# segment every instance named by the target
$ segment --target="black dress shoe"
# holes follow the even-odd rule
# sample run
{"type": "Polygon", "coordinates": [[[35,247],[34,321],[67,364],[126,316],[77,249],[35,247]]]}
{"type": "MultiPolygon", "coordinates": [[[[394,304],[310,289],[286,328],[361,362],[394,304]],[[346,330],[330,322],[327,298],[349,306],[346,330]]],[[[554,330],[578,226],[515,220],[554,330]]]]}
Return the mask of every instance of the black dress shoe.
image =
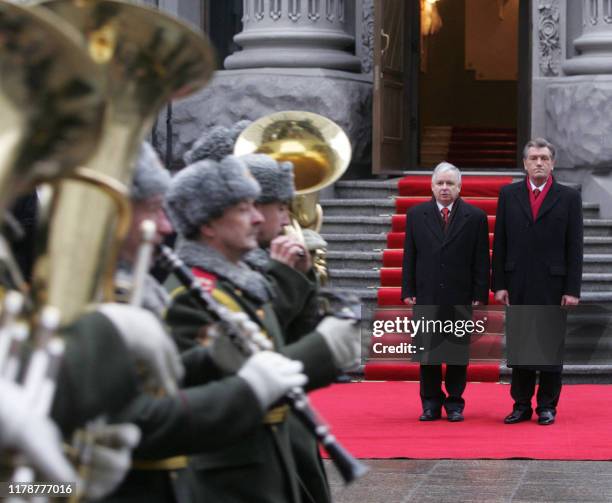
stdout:
{"type": "Polygon", "coordinates": [[[506,424],[513,424],[521,422],[530,420],[532,414],[532,410],[513,410],[512,413],[505,417],[504,422],[506,424]]]}
{"type": "Polygon", "coordinates": [[[554,423],[555,421],[555,415],[552,411],[546,410],[539,414],[538,420],[538,424],[541,425],[549,425],[554,423]]]}
{"type": "Polygon", "coordinates": [[[459,411],[447,411],[447,418],[449,422],[460,422],[464,420],[464,418],[463,414],[459,411]]]}
{"type": "Polygon", "coordinates": [[[435,411],[431,409],[426,409],[422,412],[424,413],[419,417],[419,421],[432,421],[437,420],[441,418],[441,412],[439,411],[435,411]]]}

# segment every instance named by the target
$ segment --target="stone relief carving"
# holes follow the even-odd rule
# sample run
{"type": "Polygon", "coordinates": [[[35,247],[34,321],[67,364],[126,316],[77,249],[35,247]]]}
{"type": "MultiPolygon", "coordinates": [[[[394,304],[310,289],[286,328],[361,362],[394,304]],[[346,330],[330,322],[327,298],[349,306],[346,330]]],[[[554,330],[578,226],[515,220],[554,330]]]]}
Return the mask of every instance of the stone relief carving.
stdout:
{"type": "Polygon", "coordinates": [[[560,38],[560,12],[558,0],[540,0],[538,7],[539,18],[538,23],[539,55],[539,60],[540,74],[547,77],[558,76],[560,72],[561,49],[560,38]]]}
{"type": "Polygon", "coordinates": [[[300,19],[301,15],[301,0],[289,0],[289,2],[288,17],[291,21],[296,22],[300,19]]]}
{"type": "Polygon", "coordinates": [[[320,0],[308,0],[308,16],[307,14],[308,19],[314,22],[318,21],[320,18],[320,0]]]}
{"type": "Polygon", "coordinates": [[[260,21],[264,19],[265,15],[265,13],[264,0],[254,0],[254,16],[256,20],[260,21]]]}
{"type": "Polygon", "coordinates": [[[362,5],[362,30],[361,41],[362,49],[361,53],[362,73],[372,73],[373,69],[374,30],[374,5],[373,0],[363,0],[362,5]]]}
{"type": "Polygon", "coordinates": [[[243,25],[249,21],[250,17],[249,12],[250,14],[250,0],[243,0],[243,16],[241,22],[242,20],[243,25]]]}
{"type": "Polygon", "coordinates": [[[590,0],[589,11],[589,20],[592,25],[596,25],[598,22],[599,15],[598,10],[598,0],[590,0]]]}
{"type": "Polygon", "coordinates": [[[270,17],[275,21],[279,20],[282,16],[282,1],[280,0],[270,0],[270,17]]]}
{"type": "Polygon", "coordinates": [[[335,5],[335,0],[326,0],[326,17],[328,21],[333,22],[335,17],[334,9],[335,5]]]}
{"type": "Polygon", "coordinates": [[[608,24],[612,24],[612,0],[604,0],[603,18],[604,22],[608,24]]]}

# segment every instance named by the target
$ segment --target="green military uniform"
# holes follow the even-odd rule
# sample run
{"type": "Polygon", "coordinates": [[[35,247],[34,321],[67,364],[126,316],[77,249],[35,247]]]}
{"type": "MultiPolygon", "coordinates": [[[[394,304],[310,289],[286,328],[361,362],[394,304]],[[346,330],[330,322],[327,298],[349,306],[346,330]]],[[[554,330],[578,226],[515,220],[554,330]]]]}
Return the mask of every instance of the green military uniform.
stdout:
{"type": "MultiPolygon", "coordinates": [[[[217,449],[239,440],[261,425],[264,414],[251,387],[242,378],[235,376],[224,376],[211,359],[206,347],[196,346],[181,354],[185,373],[178,395],[161,397],[148,393],[142,393],[119,415],[112,419],[117,422],[132,422],[142,430],[141,442],[134,451],[133,468],[119,487],[103,501],[116,503],[145,499],[149,502],[188,502],[201,501],[192,472],[188,467],[188,456],[217,449]]],[[[150,276],[143,305],[159,316],[165,309],[165,300],[158,290],[161,286],[150,276]]],[[[210,322],[206,317],[204,323],[210,322]]]]}
{"type": "Polygon", "coordinates": [[[79,426],[102,414],[113,414],[128,404],[139,393],[138,382],[134,361],[113,324],[103,315],[97,312],[91,312],[83,315],[74,323],[62,330],[66,338],[66,348],[57,382],[57,390],[55,394],[51,415],[60,427],[66,437],[79,426]]]}
{"type": "MultiPolygon", "coordinates": [[[[286,411],[277,408],[270,413],[258,429],[240,442],[210,453],[202,454],[193,459],[192,465],[203,488],[203,495],[211,501],[262,503],[301,502],[294,458],[291,451],[286,411]]],[[[182,257],[189,264],[198,266],[194,271],[217,299],[232,310],[245,312],[252,320],[258,323],[280,351],[288,357],[302,361],[309,379],[308,388],[312,389],[328,384],[336,374],[332,356],[325,342],[319,334],[312,333],[285,347],[280,326],[271,304],[262,297],[262,285],[267,284],[261,275],[255,287],[255,278],[245,270],[219,259],[219,254],[210,248],[203,245],[191,242],[186,245],[191,250],[182,257]]],[[[183,341],[196,338],[206,316],[187,293],[179,293],[167,313],[167,321],[174,331],[183,341]]]]}
{"type": "MultiPolygon", "coordinates": [[[[312,270],[306,275],[283,263],[269,258],[268,252],[260,248],[248,253],[244,260],[255,269],[261,271],[272,285],[275,293],[271,303],[282,327],[285,343],[294,342],[313,330],[318,322],[317,302],[318,282],[312,270]]],[[[321,458],[317,441],[298,418],[290,414],[288,421],[292,449],[298,472],[302,502],[331,503],[331,496],[326,474],[321,458]]]]}

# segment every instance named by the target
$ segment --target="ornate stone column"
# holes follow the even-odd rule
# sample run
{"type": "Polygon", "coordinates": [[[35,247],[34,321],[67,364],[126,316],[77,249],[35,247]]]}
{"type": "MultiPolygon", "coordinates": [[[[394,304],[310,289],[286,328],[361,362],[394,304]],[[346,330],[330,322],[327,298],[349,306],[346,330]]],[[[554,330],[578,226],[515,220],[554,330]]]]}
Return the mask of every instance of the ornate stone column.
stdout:
{"type": "Polygon", "coordinates": [[[583,0],[583,34],[572,42],[580,55],[566,61],[563,66],[564,72],[569,75],[586,74],[612,74],[612,0],[583,0]]]}
{"type": "Polygon", "coordinates": [[[275,67],[294,68],[323,68],[355,72],[359,72],[361,68],[360,60],[351,52],[355,42],[347,17],[347,0],[244,0],[243,31],[234,37],[234,41],[244,49],[233,54],[225,59],[225,68],[229,70],[253,68],[275,67]]]}

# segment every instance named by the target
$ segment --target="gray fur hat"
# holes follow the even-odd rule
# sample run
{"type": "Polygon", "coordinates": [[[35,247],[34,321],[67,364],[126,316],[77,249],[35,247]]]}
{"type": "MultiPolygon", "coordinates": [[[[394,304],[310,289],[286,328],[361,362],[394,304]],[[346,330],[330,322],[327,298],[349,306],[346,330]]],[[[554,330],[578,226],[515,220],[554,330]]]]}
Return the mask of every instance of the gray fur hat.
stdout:
{"type": "Polygon", "coordinates": [[[245,162],[249,170],[258,182],[261,187],[261,194],[256,201],[263,204],[274,202],[287,202],[294,198],[294,179],[293,166],[291,162],[278,162],[268,155],[262,154],[248,154],[239,158],[245,162]]]}
{"type": "Polygon", "coordinates": [[[183,169],[173,178],[166,196],[166,209],[173,224],[178,233],[189,239],[197,236],[200,226],[222,215],[224,210],[246,199],[257,199],[261,191],[259,185],[241,160],[233,156],[229,156],[220,161],[208,160],[197,162],[183,169]]]}
{"type": "Polygon", "coordinates": [[[134,171],[134,175],[130,189],[130,196],[133,201],[142,201],[155,196],[164,195],[170,185],[171,179],[171,175],[163,166],[156,152],[150,144],[145,141],[142,145],[137,159],[134,171]]]}
{"type": "Polygon", "coordinates": [[[204,132],[193,144],[190,150],[185,153],[183,157],[184,162],[188,165],[201,160],[210,159],[218,161],[227,156],[232,154],[236,140],[242,131],[252,123],[248,120],[242,120],[234,124],[230,127],[216,126],[204,132]]]}

